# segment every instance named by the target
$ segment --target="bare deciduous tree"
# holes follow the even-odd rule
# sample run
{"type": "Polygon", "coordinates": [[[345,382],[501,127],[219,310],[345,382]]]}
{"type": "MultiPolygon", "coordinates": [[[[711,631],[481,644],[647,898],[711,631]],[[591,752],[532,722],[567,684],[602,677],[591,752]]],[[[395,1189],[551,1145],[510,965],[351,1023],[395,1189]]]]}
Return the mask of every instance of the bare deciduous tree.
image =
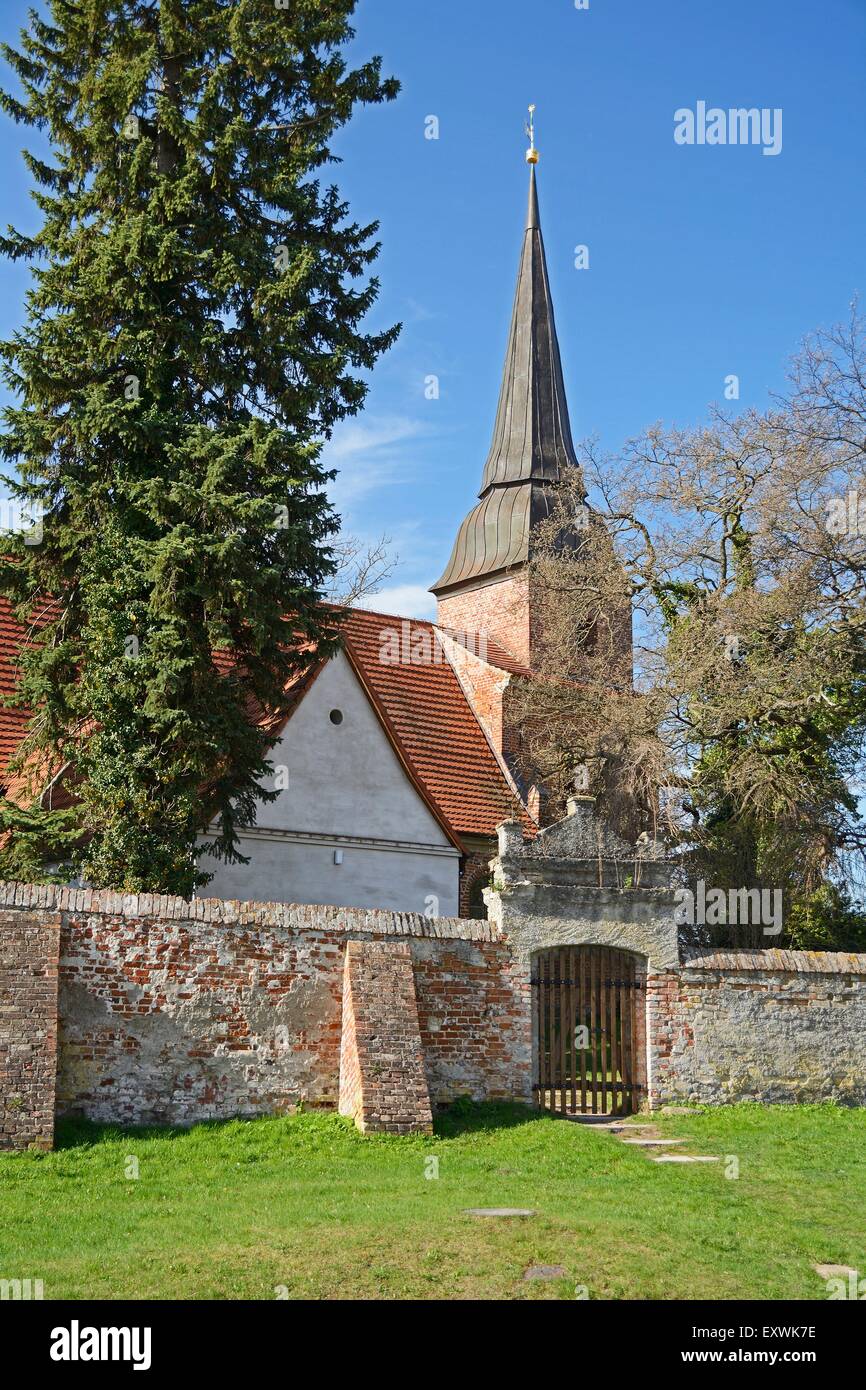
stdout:
{"type": "Polygon", "coordinates": [[[359,605],[363,599],[379,592],[383,583],[393,572],[400,558],[390,551],[391,541],[389,537],[383,533],[375,543],[369,544],[355,536],[342,536],[332,548],[336,563],[336,567],[327,596],[330,602],[343,607],[353,607],[359,605]]]}
{"type": "Polygon", "coordinates": [[[763,412],[752,409],[732,418],[716,407],[705,425],[690,430],[654,426],[614,456],[602,454],[593,440],[581,446],[584,476],[559,487],[554,513],[540,531],[530,564],[542,611],[540,677],[519,698],[525,764],[559,797],[584,785],[601,797],[608,817],[628,834],[661,820],[692,872],[712,873],[718,884],[783,886],[792,906],[827,888],[843,869],[853,876],[866,845],[855,789],[863,767],[866,701],[866,341],[856,306],[847,324],[811,336],[792,363],[789,393],[763,412]],[[630,602],[634,620],[634,683],[623,677],[627,645],[624,609],[630,602]],[[575,530],[586,490],[590,500],[589,524],[575,530]]]}

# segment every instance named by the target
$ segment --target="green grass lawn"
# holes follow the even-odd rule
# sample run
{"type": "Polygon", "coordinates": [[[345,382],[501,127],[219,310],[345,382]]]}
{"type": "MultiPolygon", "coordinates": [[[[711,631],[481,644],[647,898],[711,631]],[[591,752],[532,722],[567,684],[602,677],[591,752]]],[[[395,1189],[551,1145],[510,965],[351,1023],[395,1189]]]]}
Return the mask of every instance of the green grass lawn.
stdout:
{"type": "Polygon", "coordinates": [[[848,1264],[866,1274],[866,1112],[828,1106],[782,1107],[739,1105],[660,1120],[664,1135],[688,1135],[687,1151],[737,1157],[739,1178],[725,1177],[726,1164],[657,1164],[605,1133],[510,1106],[469,1106],[440,1120],[434,1138],[361,1137],[346,1121],[328,1113],[203,1125],[191,1130],[121,1130],[78,1124],[61,1125],[56,1152],[0,1155],[0,1278],[42,1278],[47,1298],[273,1299],[279,1285],[293,1298],[573,1298],[578,1284],[594,1299],[822,1299],[828,1296],[812,1262],[848,1264]],[[496,1220],[468,1217],[463,1208],[496,1205],[534,1208],[533,1218],[496,1220]],[[563,1265],[568,1277],[549,1283],[524,1282],[524,1272],[531,1264],[563,1265]],[[438,1158],[438,1179],[425,1178],[429,1156],[438,1158]],[[138,1180],[125,1176],[138,1159],[138,1180]]]}

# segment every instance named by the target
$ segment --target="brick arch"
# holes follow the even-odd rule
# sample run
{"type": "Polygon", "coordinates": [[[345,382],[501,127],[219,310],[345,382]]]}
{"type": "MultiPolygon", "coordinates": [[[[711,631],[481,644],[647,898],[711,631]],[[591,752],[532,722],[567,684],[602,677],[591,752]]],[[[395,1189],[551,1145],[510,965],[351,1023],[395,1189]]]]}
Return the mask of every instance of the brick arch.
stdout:
{"type": "Polygon", "coordinates": [[[477,854],[467,855],[462,868],[460,880],[459,911],[461,918],[488,920],[487,908],[482,895],[483,889],[490,884],[490,871],[488,858],[477,854]]]}
{"type": "Polygon", "coordinates": [[[483,892],[489,881],[489,874],[480,871],[468,883],[467,906],[468,910],[467,914],[470,919],[487,920],[488,916],[487,907],[483,896],[483,892]]]}

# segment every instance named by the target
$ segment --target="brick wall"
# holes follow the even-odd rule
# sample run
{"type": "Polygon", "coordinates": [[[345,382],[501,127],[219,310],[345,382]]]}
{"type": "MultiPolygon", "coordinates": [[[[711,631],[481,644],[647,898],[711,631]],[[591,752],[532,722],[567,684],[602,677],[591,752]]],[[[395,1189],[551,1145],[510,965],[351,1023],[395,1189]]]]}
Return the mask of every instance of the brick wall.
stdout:
{"type": "Polygon", "coordinates": [[[9,902],[25,909],[37,905],[61,916],[60,1029],[57,1113],[122,1124],[171,1123],[280,1112],[300,1102],[336,1106],[339,1086],[343,970],[347,941],[405,941],[411,951],[431,1101],[436,1105],[462,1094],[506,1096],[523,1092],[520,1070],[529,1063],[524,1049],[516,1049],[522,1005],[512,986],[510,954],[489,923],[336,908],[131,896],[86,890],[0,885],[0,911],[9,902]]]}
{"type": "MultiPolygon", "coordinates": [[[[527,570],[523,568],[502,579],[443,595],[437,599],[437,620],[438,627],[465,633],[483,633],[496,640],[521,664],[536,670],[543,642],[544,598],[533,586],[527,570]]],[[[632,628],[633,624],[631,601],[624,596],[622,606],[610,614],[610,625],[599,630],[596,642],[608,647],[617,655],[618,680],[629,685],[633,677],[632,628]]],[[[484,714],[487,691],[479,684],[478,694],[479,710],[484,714]]]]}
{"type": "MultiPolygon", "coordinates": [[[[515,681],[521,678],[497,666],[480,654],[440,630],[440,641],[451,665],[490,743],[515,781],[515,786],[522,786],[525,779],[525,758],[520,731],[522,708],[519,701],[515,701],[515,681]]],[[[453,617],[482,621],[486,615],[467,604],[460,607],[453,617]]],[[[442,608],[450,600],[441,600],[439,622],[443,624],[442,608]]],[[[489,628],[485,628],[488,636],[500,635],[489,628]]],[[[460,628],[460,632],[473,632],[477,630],[460,628]]],[[[504,637],[498,639],[505,645],[504,637]]]]}
{"type": "Polygon", "coordinates": [[[0,1148],[51,1147],[53,1142],[57,1051],[57,1011],[60,917],[25,912],[1,911],[0,916],[0,1148]]]}
{"type": "Polygon", "coordinates": [[[432,1117],[419,1020],[411,952],[408,943],[384,941],[351,942],[346,947],[343,986],[339,1113],[353,1117],[361,1132],[432,1133],[432,1117]]]}
{"type": "Polygon", "coordinates": [[[344,956],[341,1036],[338,1103],[339,1113],[358,1122],[363,1110],[362,1073],[358,1045],[356,1014],[351,993],[350,954],[348,944],[344,956]]]}
{"type": "Polygon", "coordinates": [[[451,637],[442,628],[446,625],[465,634],[482,633],[498,640],[518,661],[528,664],[532,655],[529,639],[529,606],[525,580],[518,576],[502,583],[441,599],[438,610],[440,642],[478,720],[534,819],[548,820],[548,808],[541,788],[533,788],[532,763],[522,730],[525,714],[520,686],[522,675],[494,665],[495,647],[487,654],[451,637]],[[515,616],[523,604],[525,620],[518,621],[515,616]]]}
{"type": "Polygon", "coordinates": [[[525,570],[500,581],[442,596],[437,601],[437,625],[470,634],[484,632],[501,643],[512,656],[525,665],[529,665],[531,653],[530,610],[527,576],[525,570]]]}
{"type": "MultiPolygon", "coordinates": [[[[679,976],[677,970],[650,974],[646,981],[646,1037],[644,1070],[648,1077],[648,1100],[651,1107],[655,1108],[673,1097],[675,1066],[671,1061],[673,1044],[673,1018],[679,995],[679,976]]],[[[688,1036],[689,1022],[685,1014],[680,1014],[680,1024],[684,1038],[688,1036]]]]}
{"type": "Polygon", "coordinates": [[[482,852],[467,853],[464,857],[461,866],[459,897],[459,909],[461,917],[480,916],[480,902],[478,914],[472,914],[473,900],[478,898],[479,890],[488,885],[490,878],[489,863],[495,851],[495,841],[482,852]]]}
{"type": "MultiPolygon", "coordinates": [[[[692,951],[678,960],[675,928],[663,917],[662,890],[635,892],[574,883],[515,882],[488,896],[494,921],[482,922],[335,908],[166,898],[0,884],[0,1145],[51,1144],[55,1079],[57,1113],[119,1124],[174,1123],[283,1112],[299,1102],[335,1106],[339,1098],[341,1039],[358,1053],[358,1017],[343,1031],[343,983],[347,949],[352,943],[397,945],[403,964],[410,959],[425,1082],[433,1106],[467,1093],[478,1099],[531,1099],[533,1075],[531,964],[533,952],[554,944],[594,942],[634,950],[646,972],[646,1039],[638,1029],[638,1072],[647,1072],[650,1101],[820,1100],[866,1105],[866,957],[836,953],[692,951]]],[[[372,1029],[383,1039],[398,985],[379,983],[376,1000],[386,1008],[372,1029]]],[[[345,1091],[354,1095],[361,1081],[345,1061],[345,1091]]],[[[540,865],[533,849],[523,866],[540,865]]]]}
{"type": "Polygon", "coordinates": [[[527,1099],[531,1094],[531,999],[529,981],[506,941],[491,937],[490,941],[447,939],[435,943],[415,940],[411,944],[421,1032],[431,1096],[435,1104],[469,1094],[476,1099],[527,1099]]]}
{"type": "MultiPolygon", "coordinates": [[[[504,756],[505,741],[503,723],[503,697],[512,677],[507,672],[495,666],[474,651],[469,651],[464,644],[449,637],[447,633],[440,632],[440,642],[489,741],[500,755],[504,756]]],[[[460,631],[473,632],[477,629],[461,629],[460,631]]]]}

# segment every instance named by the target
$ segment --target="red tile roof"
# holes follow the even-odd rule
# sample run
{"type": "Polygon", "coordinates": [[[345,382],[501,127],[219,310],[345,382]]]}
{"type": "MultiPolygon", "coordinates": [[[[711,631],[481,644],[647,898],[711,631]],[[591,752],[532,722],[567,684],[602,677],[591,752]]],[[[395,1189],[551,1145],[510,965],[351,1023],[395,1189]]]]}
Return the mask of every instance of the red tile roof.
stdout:
{"type": "Polygon", "coordinates": [[[355,609],[348,611],[342,628],[348,656],[379,712],[397,750],[431,805],[458,837],[465,834],[491,836],[501,821],[520,814],[531,826],[498,761],[429,622],[355,609]]]}
{"type": "MultiPolygon", "coordinates": [[[[14,618],[9,601],[0,596],[0,695],[14,695],[17,678],[17,655],[26,638],[24,628],[14,618]]],[[[0,777],[4,774],[24,735],[28,715],[25,710],[0,707],[0,777]]]]}
{"type": "MultiPolygon", "coordinates": [[[[459,843],[462,835],[492,836],[498,823],[514,815],[523,819],[527,830],[534,829],[496,757],[429,623],[356,609],[347,611],[342,628],[347,655],[409,776],[447,832],[459,843]]],[[[15,621],[8,602],[0,597],[0,692],[14,693],[17,654],[25,638],[23,627],[15,621]]],[[[27,711],[0,709],[0,775],[4,772],[24,733],[27,711]]],[[[290,711],[273,724],[275,736],[311,686],[320,667],[315,666],[292,680],[290,711]]],[[[491,663],[498,666],[497,654],[487,651],[491,663]]]]}
{"type": "Polygon", "coordinates": [[[501,670],[529,678],[533,674],[526,665],[520,662],[495,639],[486,633],[468,633],[448,628],[441,628],[449,637],[481,660],[501,670]]]}

